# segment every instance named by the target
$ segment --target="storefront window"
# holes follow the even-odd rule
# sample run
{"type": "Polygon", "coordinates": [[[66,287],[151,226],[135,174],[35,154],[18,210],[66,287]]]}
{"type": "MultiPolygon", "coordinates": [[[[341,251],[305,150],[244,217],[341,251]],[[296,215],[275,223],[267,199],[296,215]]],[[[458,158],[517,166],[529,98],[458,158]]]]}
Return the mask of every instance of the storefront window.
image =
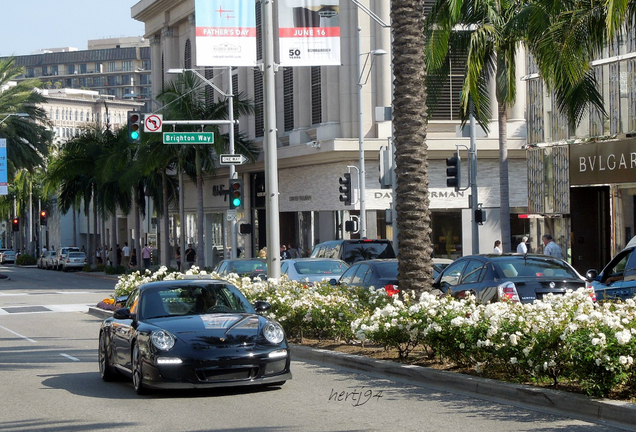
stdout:
{"type": "Polygon", "coordinates": [[[432,235],[431,240],[434,252],[432,256],[437,257],[455,259],[462,256],[462,219],[460,210],[454,211],[434,211],[431,213],[432,223],[432,235]]]}

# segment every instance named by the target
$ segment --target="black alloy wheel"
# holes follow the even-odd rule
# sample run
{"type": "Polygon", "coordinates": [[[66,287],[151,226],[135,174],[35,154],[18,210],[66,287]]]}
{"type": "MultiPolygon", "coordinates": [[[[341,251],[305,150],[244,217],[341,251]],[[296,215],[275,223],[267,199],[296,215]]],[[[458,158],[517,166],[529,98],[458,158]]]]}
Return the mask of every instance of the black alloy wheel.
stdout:
{"type": "Polygon", "coordinates": [[[142,365],[138,343],[135,343],[133,350],[132,357],[132,374],[133,384],[135,391],[138,395],[142,395],[147,394],[147,390],[144,386],[142,380],[143,376],[142,365]]]}
{"type": "Polygon", "coordinates": [[[108,347],[105,333],[103,331],[100,335],[99,343],[98,358],[100,375],[103,381],[113,381],[115,373],[112,368],[110,364],[108,347]]]}

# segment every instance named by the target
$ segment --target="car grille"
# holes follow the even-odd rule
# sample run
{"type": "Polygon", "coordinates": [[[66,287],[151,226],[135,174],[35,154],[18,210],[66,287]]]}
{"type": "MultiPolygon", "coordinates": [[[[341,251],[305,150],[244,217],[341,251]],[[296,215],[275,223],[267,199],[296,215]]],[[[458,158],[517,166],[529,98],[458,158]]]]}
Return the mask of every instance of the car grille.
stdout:
{"type": "Polygon", "coordinates": [[[242,368],[222,369],[201,369],[196,371],[196,374],[199,381],[206,382],[232,381],[253,379],[257,376],[259,368],[257,367],[246,367],[242,368]]]}

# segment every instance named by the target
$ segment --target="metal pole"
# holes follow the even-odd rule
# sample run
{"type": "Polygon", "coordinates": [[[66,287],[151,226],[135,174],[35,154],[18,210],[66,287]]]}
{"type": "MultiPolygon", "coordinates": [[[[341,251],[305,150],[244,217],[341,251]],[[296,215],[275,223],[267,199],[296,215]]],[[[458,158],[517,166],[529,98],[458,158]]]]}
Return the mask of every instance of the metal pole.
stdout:
{"type": "Polygon", "coordinates": [[[362,78],[361,51],[361,27],[358,26],[358,51],[357,55],[358,83],[358,116],[359,148],[359,184],[360,220],[360,234],[361,238],[367,238],[366,217],[366,199],[365,201],[366,185],[365,176],[366,176],[364,156],[364,138],[363,117],[362,78]]]}
{"type": "Polygon", "coordinates": [[[472,228],[472,254],[479,254],[479,226],[476,220],[475,213],[479,206],[478,199],[478,190],[476,178],[477,170],[477,153],[475,131],[475,117],[470,113],[470,150],[469,154],[470,172],[471,196],[472,228]]]}
{"type": "MultiPolygon", "coordinates": [[[[235,151],[234,132],[235,127],[234,125],[233,96],[232,67],[228,67],[229,75],[229,93],[228,98],[229,119],[231,122],[229,132],[229,153],[233,155],[235,151]]],[[[237,250],[238,244],[237,244],[236,221],[235,219],[230,221],[230,227],[232,247],[231,256],[234,260],[238,255],[237,250]]],[[[231,180],[237,178],[235,165],[229,165],[229,176],[231,180]]]]}
{"type": "Polygon", "coordinates": [[[266,240],[268,251],[267,256],[268,274],[269,278],[280,278],[280,250],[279,201],[277,159],[277,141],[276,118],[275,89],[274,39],[273,22],[273,6],[271,0],[264,0],[262,14],[263,20],[263,64],[264,84],[263,88],[265,105],[264,110],[265,135],[264,140],[266,199],[266,240]]]}

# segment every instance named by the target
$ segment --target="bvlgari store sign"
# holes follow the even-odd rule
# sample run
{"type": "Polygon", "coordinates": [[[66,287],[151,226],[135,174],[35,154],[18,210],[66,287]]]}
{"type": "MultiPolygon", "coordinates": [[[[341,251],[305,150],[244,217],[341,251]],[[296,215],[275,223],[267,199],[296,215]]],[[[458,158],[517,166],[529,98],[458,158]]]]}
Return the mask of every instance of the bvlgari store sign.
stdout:
{"type": "Polygon", "coordinates": [[[570,185],[588,185],[618,183],[636,182],[636,139],[610,141],[570,145],[570,185]]]}

